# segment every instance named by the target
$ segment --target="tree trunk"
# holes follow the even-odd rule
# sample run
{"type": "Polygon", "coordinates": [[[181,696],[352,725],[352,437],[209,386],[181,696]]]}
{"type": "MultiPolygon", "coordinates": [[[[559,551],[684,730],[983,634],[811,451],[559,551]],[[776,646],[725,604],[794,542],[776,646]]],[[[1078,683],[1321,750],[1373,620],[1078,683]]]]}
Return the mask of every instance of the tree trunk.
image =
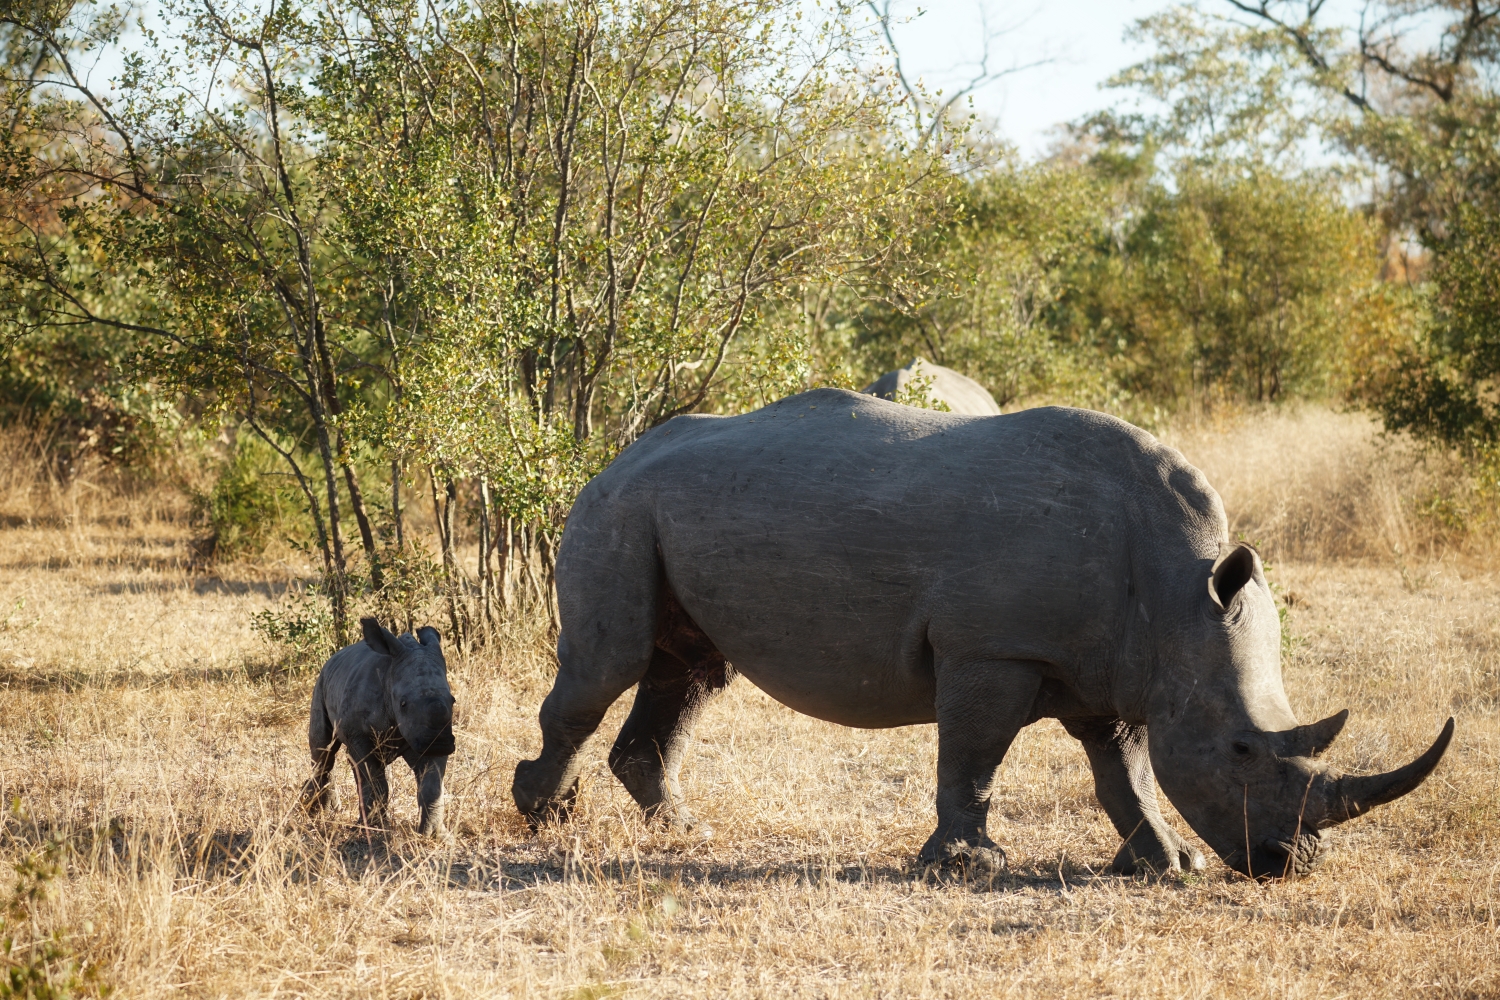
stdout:
{"type": "Polygon", "coordinates": [[[429,467],[429,476],[443,564],[448,608],[453,640],[460,649],[466,648],[467,638],[458,598],[459,569],[456,561],[454,527],[454,510],[457,498],[456,482],[445,475],[442,500],[439,496],[438,477],[434,468],[429,467]]]}
{"type": "Polygon", "coordinates": [[[399,460],[392,459],[391,464],[391,485],[392,515],[394,528],[395,546],[398,552],[404,551],[404,522],[400,488],[401,470],[399,460]]]}
{"type": "MultiPolygon", "coordinates": [[[[345,460],[342,466],[353,512],[356,520],[369,565],[371,586],[377,592],[383,589],[384,582],[375,539],[361,491],[351,464],[345,460]]],[[[338,436],[341,450],[343,446],[343,436],[341,431],[338,436]]]]}

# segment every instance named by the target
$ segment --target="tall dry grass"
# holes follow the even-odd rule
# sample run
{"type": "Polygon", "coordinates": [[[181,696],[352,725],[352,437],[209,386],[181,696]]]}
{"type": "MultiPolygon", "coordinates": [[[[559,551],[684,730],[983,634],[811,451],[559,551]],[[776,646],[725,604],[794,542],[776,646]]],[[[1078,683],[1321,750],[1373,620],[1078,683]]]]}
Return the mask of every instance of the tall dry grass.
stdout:
{"type": "MultiPolygon", "coordinates": [[[[0,628],[0,797],[20,804],[0,825],[0,860],[16,861],[49,836],[64,836],[75,851],[56,895],[35,914],[130,997],[1205,997],[1500,997],[1500,622],[1495,614],[1495,578],[1464,559],[1429,562],[1406,576],[1373,543],[1355,548],[1316,523],[1319,510],[1340,509],[1350,531],[1386,538],[1363,518],[1379,504],[1312,488],[1328,481],[1365,482],[1347,455],[1377,454],[1383,446],[1345,416],[1310,413],[1253,417],[1250,433],[1202,428],[1174,439],[1222,485],[1230,512],[1276,553],[1272,579],[1288,598],[1287,689],[1304,718],[1350,706],[1355,716],[1333,759],[1348,767],[1387,767],[1424,747],[1448,712],[1459,715],[1459,734],[1444,766],[1420,791],[1339,830],[1333,857],[1317,876],[1291,885],[1255,886],[1215,864],[1203,875],[1158,881],[1107,875],[1117,838],[1095,803],[1084,755],[1054,722],[1025,730],[1001,769],[991,828],[1010,853],[1013,870],[989,883],[933,882],[907,866],[933,823],[935,735],[929,726],[875,732],[844,729],[790,713],[741,680],[708,710],[684,769],[684,791],[717,836],[695,840],[646,827],[602,759],[628,705],[617,705],[589,751],[576,820],[534,835],[517,818],[507,792],[514,763],[537,748],[535,712],[549,680],[544,637],[529,623],[515,622],[505,644],[468,658],[451,655],[459,748],[449,767],[451,844],[415,838],[415,784],[395,767],[393,829],[360,830],[351,811],[312,823],[296,810],[296,789],[308,773],[303,719],[311,678],[263,675],[253,666],[264,655],[245,620],[277,599],[273,570],[233,566],[211,576],[187,557],[186,539],[151,524],[18,522],[0,533],[0,609],[18,609],[0,628]],[[1339,447],[1308,439],[1309,428],[1337,429],[1339,447]]],[[[343,766],[337,774],[346,804],[354,790],[343,766]]]]}
{"type": "Polygon", "coordinates": [[[1224,410],[1216,418],[1177,426],[1160,435],[1203,471],[1224,500],[1232,538],[1249,540],[1272,559],[1313,560],[1405,561],[1486,552],[1493,542],[1492,526],[1461,457],[1422,445],[1403,434],[1385,434],[1368,414],[1309,406],[1248,411],[1224,410]]]}

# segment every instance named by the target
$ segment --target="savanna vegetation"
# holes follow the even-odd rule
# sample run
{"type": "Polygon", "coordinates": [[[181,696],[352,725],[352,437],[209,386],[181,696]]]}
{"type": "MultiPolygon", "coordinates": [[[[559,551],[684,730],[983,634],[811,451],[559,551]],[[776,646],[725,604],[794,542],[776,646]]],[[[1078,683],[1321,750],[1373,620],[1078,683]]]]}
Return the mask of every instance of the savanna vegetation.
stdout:
{"type": "Polygon", "coordinates": [[[929,93],[901,64],[892,6],[720,0],[335,0],[241,4],[172,0],[144,9],[55,0],[0,3],[0,339],[0,557],[9,572],[0,586],[0,853],[17,874],[1,905],[0,995],[635,996],[1181,996],[1500,995],[1500,657],[1492,574],[1500,455],[1500,5],[1467,0],[1380,0],[1353,31],[1326,24],[1322,3],[1214,1],[1154,13],[1133,29],[1152,54],[1112,79],[1098,113],[1063,128],[1050,156],[1024,160],[956,93],[929,93]],[[514,762],[535,750],[535,712],[552,670],[552,561],[573,495],[644,430],[684,412],[737,413],[816,385],[859,387],[917,355],[970,374],[1007,409],[1062,402],[1121,414],[1183,449],[1223,494],[1233,534],[1260,546],[1284,610],[1286,684],[1305,719],[1354,709],[1337,764],[1372,769],[1410,758],[1451,711],[1461,726],[1445,769],[1422,791],[1348,827],[1324,873],[1267,889],[1221,868],[1168,881],[1105,875],[1116,845],[1076,746],[1051,723],[1028,729],[1004,764],[993,824],[1014,864],[986,884],[934,882],[908,866],[930,824],[934,733],[849,731],[792,715],[742,683],[711,708],[684,774],[685,791],[719,836],[695,841],[645,825],[596,755],[575,820],[533,834],[508,802],[514,762]],[[312,822],[297,810],[310,672],[369,615],[442,628],[459,705],[447,844],[410,834],[411,795],[397,779],[395,830],[362,830],[350,814],[312,822]]]}

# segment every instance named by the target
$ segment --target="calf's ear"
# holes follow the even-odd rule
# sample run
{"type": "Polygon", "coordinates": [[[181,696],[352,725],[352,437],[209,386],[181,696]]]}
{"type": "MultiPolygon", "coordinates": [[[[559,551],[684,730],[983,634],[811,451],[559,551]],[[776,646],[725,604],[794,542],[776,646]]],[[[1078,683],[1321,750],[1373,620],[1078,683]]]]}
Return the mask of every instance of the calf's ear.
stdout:
{"type": "Polygon", "coordinates": [[[419,642],[422,646],[436,649],[440,648],[440,635],[436,629],[430,626],[424,626],[416,630],[416,635],[419,642]]]}
{"type": "Polygon", "coordinates": [[[376,618],[361,618],[361,624],[364,640],[368,647],[376,653],[393,657],[399,655],[401,651],[401,646],[396,636],[381,625],[376,618]]]}

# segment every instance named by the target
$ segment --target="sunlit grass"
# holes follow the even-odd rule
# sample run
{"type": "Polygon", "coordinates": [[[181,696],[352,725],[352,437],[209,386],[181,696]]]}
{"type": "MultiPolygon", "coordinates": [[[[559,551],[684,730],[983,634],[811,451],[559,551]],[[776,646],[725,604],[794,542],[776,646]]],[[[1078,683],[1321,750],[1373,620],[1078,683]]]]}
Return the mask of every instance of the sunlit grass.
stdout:
{"type": "Polygon", "coordinates": [[[534,629],[518,626],[502,649],[450,660],[460,714],[449,782],[451,845],[417,838],[414,782],[402,767],[392,768],[395,827],[382,835],[357,828],[349,768],[337,770],[344,811],[313,823],[296,810],[296,792],[308,771],[304,715],[312,678],[271,674],[247,616],[271,603],[295,565],[194,570],[183,527],[167,518],[23,522],[0,533],[0,673],[0,794],[24,807],[4,823],[0,860],[14,861],[46,836],[64,834],[75,848],[65,880],[39,917],[108,969],[121,996],[319,996],[1190,997],[1492,996],[1500,994],[1500,636],[1495,577],[1482,561],[1454,554],[1406,565],[1335,545],[1348,531],[1380,532],[1366,524],[1279,534],[1264,525],[1312,524],[1345,455],[1377,447],[1344,416],[1263,417],[1250,444],[1186,435],[1178,441],[1223,487],[1231,514],[1261,530],[1293,635],[1284,672],[1292,702],[1305,721],[1349,706],[1354,716],[1331,758],[1345,767],[1389,767],[1425,748],[1449,713],[1460,723],[1450,756],[1423,789],[1336,831],[1333,856],[1311,880],[1267,887],[1248,883],[1215,862],[1203,875],[1159,882],[1106,875],[1117,839],[1099,808],[1081,749],[1052,721],[1025,730],[1003,766],[991,824],[1013,867],[991,883],[932,882],[908,866],[932,824],[934,730],[851,731],[791,713],[740,680],[708,711],[684,769],[684,792],[717,834],[707,841],[649,829],[602,760],[628,705],[618,705],[590,750],[577,819],[534,835],[517,817],[508,792],[515,761],[534,753],[549,661],[534,629]]]}

